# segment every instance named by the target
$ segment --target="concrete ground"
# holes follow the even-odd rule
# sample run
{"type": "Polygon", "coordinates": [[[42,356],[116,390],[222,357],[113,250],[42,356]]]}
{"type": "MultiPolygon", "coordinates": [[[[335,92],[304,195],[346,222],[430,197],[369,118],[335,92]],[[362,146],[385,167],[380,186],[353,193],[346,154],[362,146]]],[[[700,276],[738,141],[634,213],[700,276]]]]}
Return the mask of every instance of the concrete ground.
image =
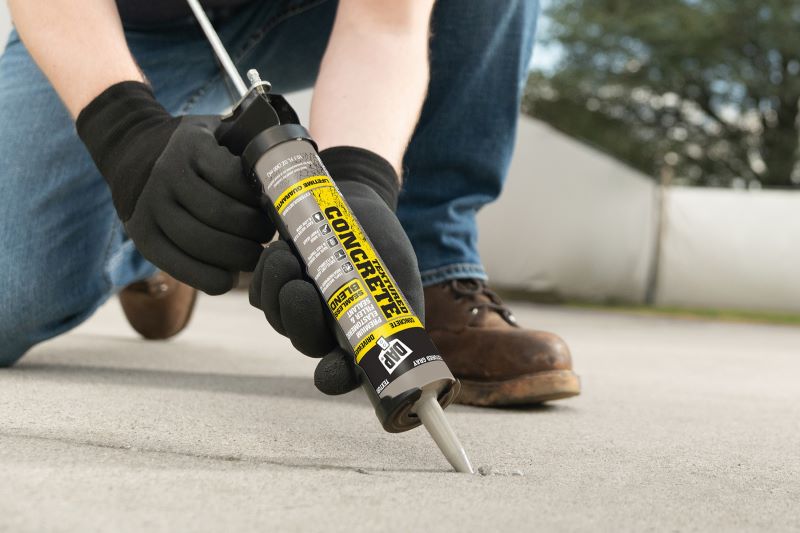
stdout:
{"type": "Polygon", "coordinates": [[[79,330],[34,349],[16,368],[0,371],[0,531],[430,531],[799,530],[800,521],[800,328],[635,317],[601,312],[517,304],[520,323],[560,332],[572,347],[585,390],[582,396],[543,408],[502,410],[455,407],[448,412],[475,465],[492,468],[490,476],[453,474],[423,429],[396,436],[382,432],[362,391],[333,400],[317,393],[310,379],[314,362],[295,353],[238,294],[202,299],[188,332],[168,343],[138,341],[113,300],[79,330]]]}

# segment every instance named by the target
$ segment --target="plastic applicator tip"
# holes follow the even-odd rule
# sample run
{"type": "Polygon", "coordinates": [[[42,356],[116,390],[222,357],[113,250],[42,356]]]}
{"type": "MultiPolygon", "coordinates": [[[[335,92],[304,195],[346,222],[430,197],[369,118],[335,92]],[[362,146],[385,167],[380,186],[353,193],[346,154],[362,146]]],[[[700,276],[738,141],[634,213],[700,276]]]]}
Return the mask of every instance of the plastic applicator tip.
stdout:
{"type": "Polygon", "coordinates": [[[472,466],[461,443],[449,423],[438,401],[435,390],[426,390],[415,404],[414,408],[421,421],[445,457],[457,472],[468,473],[474,473],[472,466]]]}

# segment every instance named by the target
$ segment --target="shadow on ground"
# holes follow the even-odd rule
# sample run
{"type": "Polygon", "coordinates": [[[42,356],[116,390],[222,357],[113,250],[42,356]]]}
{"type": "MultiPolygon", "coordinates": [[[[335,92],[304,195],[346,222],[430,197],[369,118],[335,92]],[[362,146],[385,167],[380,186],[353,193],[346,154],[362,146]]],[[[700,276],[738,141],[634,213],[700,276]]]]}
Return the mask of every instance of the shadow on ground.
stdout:
{"type": "MultiPolygon", "coordinates": [[[[168,353],[174,350],[174,343],[155,343],[140,340],[101,335],[95,335],[91,341],[84,343],[79,350],[66,350],[62,347],[57,355],[41,349],[32,357],[25,358],[13,367],[1,371],[13,373],[23,373],[32,377],[63,383],[91,384],[110,384],[144,388],[151,388],[232,394],[238,395],[342,402],[354,404],[364,404],[367,400],[359,390],[340,396],[325,396],[314,387],[312,376],[307,377],[254,374],[236,374],[225,372],[199,372],[136,367],[137,354],[124,358],[124,366],[112,366],[121,360],[117,357],[109,357],[109,342],[122,345],[125,352],[130,352],[132,345],[141,345],[142,364],[152,363],[161,351],[168,353]],[[97,364],[103,360],[109,360],[109,365],[97,364]],[[102,340],[102,345],[92,343],[102,340]]],[[[571,409],[564,405],[545,404],[541,405],[520,405],[488,408],[457,405],[450,409],[467,410],[488,414],[494,411],[545,413],[571,409]]],[[[182,349],[197,352],[209,349],[200,345],[183,345],[182,349]]],[[[288,356],[301,357],[298,353],[288,356]]]]}
{"type": "MultiPolygon", "coordinates": [[[[368,401],[359,390],[340,396],[325,396],[314,387],[312,379],[293,376],[272,376],[148,369],[140,368],[121,368],[75,363],[71,364],[34,362],[24,362],[2,372],[23,373],[32,377],[65,383],[88,384],[110,384],[146,388],[160,388],[164,389],[260,396],[268,396],[297,399],[336,401],[362,405],[368,401]]],[[[451,409],[488,413],[499,411],[534,413],[547,413],[572,410],[568,405],[521,405],[491,408],[454,405],[451,409]]]]}
{"type": "MultiPolygon", "coordinates": [[[[22,373],[34,376],[38,379],[49,379],[62,383],[66,382],[84,384],[110,384],[150,388],[160,388],[261,396],[273,396],[297,399],[317,399],[326,398],[314,387],[312,379],[286,376],[240,375],[236,374],[131,368],[120,368],[81,364],[71,364],[30,362],[20,364],[4,371],[22,373]]],[[[357,402],[361,401],[352,394],[336,398],[357,402]]]]}

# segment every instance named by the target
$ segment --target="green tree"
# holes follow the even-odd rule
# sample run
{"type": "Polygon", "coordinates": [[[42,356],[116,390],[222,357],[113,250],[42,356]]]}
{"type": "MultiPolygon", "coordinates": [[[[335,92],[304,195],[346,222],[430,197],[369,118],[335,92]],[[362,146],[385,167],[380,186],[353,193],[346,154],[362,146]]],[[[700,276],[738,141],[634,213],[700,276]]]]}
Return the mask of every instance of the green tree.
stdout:
{"type": "Polygon", "coordinates": [[[556,44],[564,51],[554,72],[533,72],[528,82],[523,110],[653,176],[665,166],[673,167],[676,180],[700,185],[725,186],[740,184],[780,188],[800,188],[798,104],[800,100],[800,1],[782,0],[551,0],[546,10],[549,19],[543,42],[556,44]]]}

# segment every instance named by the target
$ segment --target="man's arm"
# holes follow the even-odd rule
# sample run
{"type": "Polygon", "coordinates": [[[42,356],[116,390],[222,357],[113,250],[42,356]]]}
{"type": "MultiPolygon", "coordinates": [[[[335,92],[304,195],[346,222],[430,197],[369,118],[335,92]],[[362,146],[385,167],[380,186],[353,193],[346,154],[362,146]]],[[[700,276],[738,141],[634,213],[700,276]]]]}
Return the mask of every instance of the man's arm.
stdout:
{"type": "Polygon", "coordinates": [[[14,23],[31,56],[47,77],[71,114],[75,118],[85,106],[108,87],[122,81],[143,81],[143,77],[128,49],[115,0],[8,0],[9,6],[14,23]]]}
{"type": "Polygon", "coordinates": [[[400,175],[403,155],[418,118],[427,90],[429,76],[428,49],[429,22],[434,0],[340,0],[334,26],[315,87],[311,112],[311,132],[321,149],[338,145],[350,145],[368,149],[386,158],[400,175]]]}
{"type": "MultiPolygon", "coordinates": [[[[413,248],[395,214],[400,186],[398,174],[406,146],[416,124],[427,89],[429,71],[427,54],[429,21],[433,0],[340,0],[335,24],[316,85],[312,106],[311,131],[322,150],[320,157],[367,234],[383,258],[413,309],[424,320],[423,288],[413,248]]],[[[340,347],[327,319],[331,313],[317,291],[304,275],[305,269],[284,242],[279,241],[266,247],[255,270],[250,289],[250,303],[263,310],[267,319],[276,330],[290,338],[294,346],[307,355],[322,358],[315,372],[315,386],[325,394],[341,394],[358,387],[359,379],[352,354],[340,347]]]]}
{"type": "MultiPolygon", "coordinates": [[[[378,0],[341,0],[328,48],[323,59],[312,106],[311,128],[321,148],[344,144],[367,148],[385,157],[399,171],[406,146],[415,125],[426,92],[428,79],[428,31],[430,14],[434,0],[400,0],[389,3],[378,0]]],[[[128,80],[143,81],[143,77],[128,49],[114,0],[9,0],[12,17],[24,43],[74,118],[96,96],[115,83],[128,80]]]]}
{"type": "Polygon", "coordinates": [[[114,0],[11,0],[12,15],[24,43],[75,119],[77,133],[108,184],[113,204],[126,231],[144,257],[179,280],[214,295],[225,292],[235,286],[239,271],[253,271],[265,241],[270,239],[274,230],[266,219],[253,192],[244,179],[240,159],[218,144],[213,134],[218,117],[173,117],[155,98],[129,51],[114,0]]]}

